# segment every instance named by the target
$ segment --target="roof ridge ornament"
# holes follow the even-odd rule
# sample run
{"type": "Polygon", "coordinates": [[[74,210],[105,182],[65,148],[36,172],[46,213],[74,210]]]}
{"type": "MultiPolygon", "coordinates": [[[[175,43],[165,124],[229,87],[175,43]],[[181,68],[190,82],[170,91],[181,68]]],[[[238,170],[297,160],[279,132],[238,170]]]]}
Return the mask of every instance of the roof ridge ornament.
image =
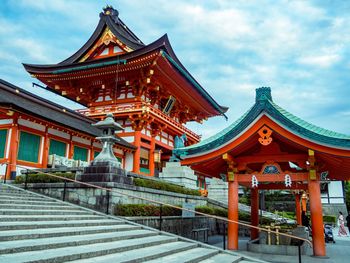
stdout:
{"type": "Polygon", "coordinates": [[[261,87],[256,89],[256,101],[257,103],[262,101],[266,101],[268,100],[273,101],[272,98],[271,92],[271,88],[269,87],[261,87]]]}
{"type": "Polygon", "coordinates": [[[118,10],[113,8],[113,6],[109,5],[105,5],[107,6],[103,8],[103,12],[100,13],[100,17],[104,15],[107,16],[111,16],[111,17],[114,21],[115,23],[119,24],[119,20],[118,18],[119,14],[118,10]]]}

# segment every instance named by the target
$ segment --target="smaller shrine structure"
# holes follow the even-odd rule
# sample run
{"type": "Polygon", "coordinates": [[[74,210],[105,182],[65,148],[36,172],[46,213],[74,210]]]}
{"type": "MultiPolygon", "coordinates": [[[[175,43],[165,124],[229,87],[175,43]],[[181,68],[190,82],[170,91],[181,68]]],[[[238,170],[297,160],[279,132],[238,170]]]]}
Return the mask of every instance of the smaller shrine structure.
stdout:
{"type": "MultiPolygon", "coordinates": [[[[301,225],[301,209],[306,210],[305,199],[300,197],[308,195],[309,197],[312,231],[313,252],[315,256],[326,256],[323,223],[323,219],[320,188],[321,175],[327,174],[327,180],[345,181],[350,179],[350,136],[321,128],[311,124],[295,116],[283,109],[273,102],[270,88],[264,87],[256,90],[256,100],[254,105],[241,117],[231,125],[219,133],[199,143],[186,147],[175,149],[173,153],[177,158],[181,159],[181,164],[190,166],[195,170],[216,177],[226,175],[229,187],[228,194],[228,219],[238,222],[238,186],[242,185],[251,189],[251,224],[257,226],[259,222],[259,196],[258,191],[262,189],[281,189],[290,190],[295,193],[295,201],[297,220],[301,225]]],[[[228,228],[228,249],[238,249],[238,224],[230,222],[228,228]]],[[[251,229],[251,239],[258,238],[259,232],[255,229],[251,229]]]]}

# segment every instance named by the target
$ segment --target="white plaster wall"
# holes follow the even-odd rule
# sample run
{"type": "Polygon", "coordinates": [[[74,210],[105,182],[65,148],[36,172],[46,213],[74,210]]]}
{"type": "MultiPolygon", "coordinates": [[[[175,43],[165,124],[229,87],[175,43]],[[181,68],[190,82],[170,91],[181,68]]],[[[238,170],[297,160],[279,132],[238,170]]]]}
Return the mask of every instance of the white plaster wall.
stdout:
{"type": "Polygon", "coordinates": [[[328,188],[330,200],[330,203],[338,204],[340,203],[344,203],[344,198],[342,182],[340,181],[333,181],[329,183],[328,188]]]}
{"type": "Polygon", "coordinates": [[[128,136],[126,137],[122,137],[124,140],[130,143],[133,143],[134,141],[134,136],[128,136]]]}
{"type": "Polygon", "coordinates": [[[114,150],[113,148],[114,153],[118,154],[123,155],[124,153],[122,150],[114,148],[114,150]]]}
{"type": "Polygon", "coordinates": [[[45,131],[45,126],[34,122],[23,119],[18,119],[18,124],[22,125],[23,126],[38,130],[43,131],[45,131]]]}
{"type": "Polygon", "coordinates": [[[93,145],[95,147],[102,149],[102,144],[98,142],[94,142],[93,145]]]}
{"type": "Polygon", "coordinates": [[[40,153],[39,161],[40,165],[43,161],[43,156],[44,146],[44,142],[45,138],[43,137],[41,137],[41,141],[39,153],[40,153]]]}
{"type": "Polygon", "coordinates": [[[73,136],[72,139],[72,141],[78,142],[86,145],[90,145],[91,144],[91,140],[86,139],[75,136],[73,136]]]}
{"type": "Polygon", "coordinates": [[[133,169],[133,154],[128,152],[126,152],[125,157],[125,170],[130,171],[134,170],[133,169]]]}
{"type": "Polygon", "coordinates": [[[12,124],[13,122],[13,120],[11,119],[0,119],[0,125],[12,124]]]}
{"type": "Polygon", "coordinates": [[[59,137],[64,138],[69,140],[70,139],[70,135],[67,133],[60,131],[50,128],[48,129],[48,133],[59,137]]]}
{"type": "Polygon", "coordinates": [[[5,155],[7,159],[9,158],[10,146],[11,142],[12,128],[8,130],[7,144],[6,149],[6,153],[5,155]]]}
{"type": "Polygon", "coordinates": [[[5,175],[6,171],[7,164],[1,164],[0,162],[0,175],[5,175]]]}
{"type": "Polygon", "coordinates": [[[133,128],[129,126],[124,128],[124,132],[132,132],[135,130],[131,129],[133,128]]]}

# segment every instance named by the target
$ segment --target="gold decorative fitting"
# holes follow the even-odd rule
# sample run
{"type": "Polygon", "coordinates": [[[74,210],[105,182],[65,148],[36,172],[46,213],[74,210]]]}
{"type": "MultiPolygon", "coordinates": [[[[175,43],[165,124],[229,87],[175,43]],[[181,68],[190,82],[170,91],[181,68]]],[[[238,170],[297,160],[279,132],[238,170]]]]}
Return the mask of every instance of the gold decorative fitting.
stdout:
{"type": "Polygon", "coordinates": [[[317,179],[316,170],[312,169],[309,171],[309,179],[312,180],[316,180],[317,179]]]}
{"type": "Polygon", "coordinates": [[[234,172],[233,171],[229,171],[228,173],[227,171],[227,181],[229,182],[233,182],[234,180],[234,172]]]}
{"type": "Polygon", "coordinates": [[[270,137],[272,133],[272,130],[265,126],[261,128],[258,132],[258,133],[260,136],[260,138],[258,139],[261,144],[265,146],[269,145],[272,141],[272,138],[270,137]]]}

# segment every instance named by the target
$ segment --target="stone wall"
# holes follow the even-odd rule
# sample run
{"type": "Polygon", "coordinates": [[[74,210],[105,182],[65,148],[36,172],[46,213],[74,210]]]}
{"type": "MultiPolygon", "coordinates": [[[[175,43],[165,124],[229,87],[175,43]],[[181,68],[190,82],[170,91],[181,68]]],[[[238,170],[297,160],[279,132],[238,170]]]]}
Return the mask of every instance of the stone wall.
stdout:
{"type": "MultiPolygon", "coordinates": [[[[166,217],[162,217],[162,230],[168,232],[188,238],[193,238],[192,233],[192,229],[204,228],[208,228],[208,236],[217,235],[222,235],[224,232],[225,222],[211,218],[201,217],[203,216],[197,216],[193,218],[183,218],[179,216],[168,216],[166,217]]],[[[159,229],[160,217],[125,217],[125,219],[144,225],[154,228],[159,229]]],[[[249,228],[243,226],[239,226],[239,236],[250,236],[250,232],[249,228]]],[[[200,241],[203,241],[203,233],[200,233],[199,238],[200,241]]]]}
{"type": "MultiPolygon", "coordinates": [[[[200,196],[194,196],[182,194],[135,186],[115,183],[109,183],[94,183],[94,185],[113,189],[113,191],[110,195],[109,200],[105,190],[93,188],[88,188],[75,183],[67,183],[66,187],[65,200],[79,205],[103,212],[107,211],[107,203],[109,212],[113,211],[115,204],[132,204],[153,203],[147,200],[157,201],[169,204],[180,205],[185,202],[193,203],[197,206],[203,206],[207,205],[207,199],[200,196]],[[138,197],[144,198],[145,200],[139,199],[138,197]]],[[[36,192],[62,200],[64,193],[64,183],[51,183],[49,184],[37,183],[35,184],[28,184],[28,189],[32,190],[36,192]]]]}
{"type": "Polygon", "coordinates": [[[340,211],[344,214],[342,215],[346,215],[348,214],[346,204],[344,203],[342,204],[322,204],[323,212],[324,215],[331,215],[338,216],[340,211]]]}

